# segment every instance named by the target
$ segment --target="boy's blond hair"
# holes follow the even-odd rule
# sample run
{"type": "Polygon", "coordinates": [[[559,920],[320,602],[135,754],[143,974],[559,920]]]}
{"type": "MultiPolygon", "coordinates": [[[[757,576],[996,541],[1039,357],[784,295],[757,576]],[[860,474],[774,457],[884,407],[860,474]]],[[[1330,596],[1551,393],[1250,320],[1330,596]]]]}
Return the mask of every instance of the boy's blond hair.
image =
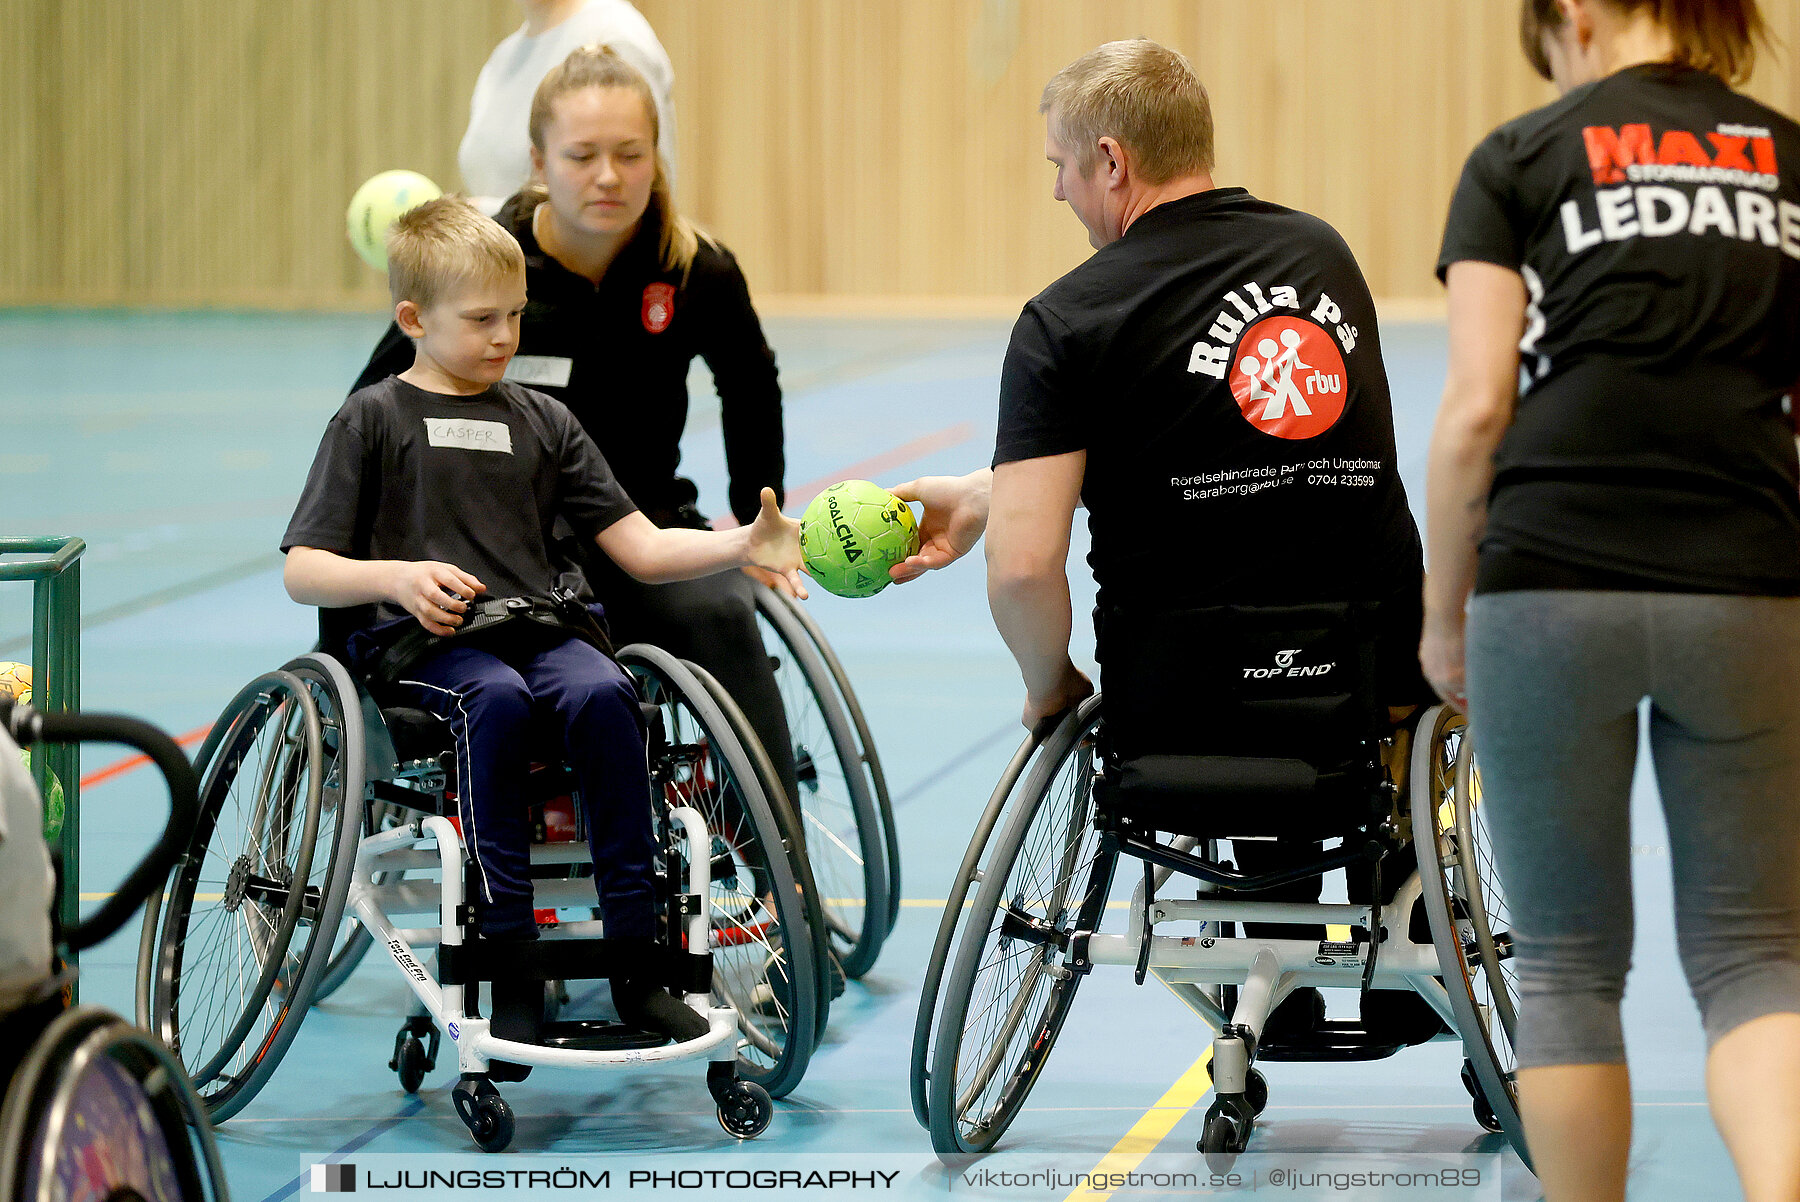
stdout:
{"type": "Polygon", "coordinates": [[[386,240],[390,294],[395,304],[406,300],[426,309],[465,283],[487,284],[524,276],[526,262],[520,245],[508,231],[460,197],[444,196],[425,202],[404,213],[389,230],[386,240]]]}
{"type": "Polygon", "coordinates": [[[1059,71],[1045,87],[1038,111],[1051,115],[1055,140],[1074,151],[1076,168],[1084,178],[1095,166],[1098,139],[1109,135],[1135,153],[1137,174],[1153,186],[1191,175],[1210,173],[1214,164],[1214,126],[1207,92],[1184,56],[1153,41],[1138,39],[1105,43],[1059,71]]]}

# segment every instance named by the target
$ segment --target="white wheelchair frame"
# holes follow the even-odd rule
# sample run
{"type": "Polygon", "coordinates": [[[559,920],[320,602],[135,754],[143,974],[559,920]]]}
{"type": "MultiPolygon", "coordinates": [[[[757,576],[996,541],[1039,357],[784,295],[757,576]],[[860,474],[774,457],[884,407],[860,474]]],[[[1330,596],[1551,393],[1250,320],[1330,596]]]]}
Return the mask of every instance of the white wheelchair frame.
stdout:
{"type": "MultiPolygon", "coordinates": [[[[451,820],[435,815],[367,837],[360,842],[347,902],[378,944],[384,947],[429,1015],[456,1045],[460,1072],[485,1075],[491,1058],[544,1067],[592,1068],[666,1062],[704,1056],[727,1064],[735,1059],[736,1013],[730,1006],[711,1006],[709,994],[686,993],[684,1003],[710,1022],[706,1036],[653,1048],[591,1051],[547,1047],[503,1039],[491,1034],[489,1019],[469,1015],[465,1003],[465,985],[439,983],[415,954],[422,946],[457,947],[464,943],[464,927],[455,919],[464,904],[463,843],[451,820]],[[389,884],[374,881],[377,872],[438,868],[439,882],[400,878],[389,884]],[[399,928],[391,922],[394,914],[430,912],[435,907],[438,926],[399,928]]],[[[710,922],[710,870],[704,857],[690,856],[688,894],[695,912],[687,920],[689,947],[706,947],[710,922]]],[[[591,880],[534,881],[534,898],[541,908],[592,905],[591,880]]],[[[534,865],[586,863],[585,843],[535,845],[531,861],[534,865]]],[[[683,827],[692,847],[706,847],[710,837],[698,812],[684,805],[670,810],[670,819],[683,827]]],[[[603,923],[598,919],[559,924],[539,937],[545,941],[603,935],[603,923]]]]}
{"type": "MultiPolygon", "coordinates": [[[[201,823],[147,916],[140,943],[138,1015],[180,1058],[215,1123],[234,1115],[266,1084],[294,1036],[333,955],[346,914],[383,945],[417,998],[417,1008],[398,1034],[392,1063],[410,1093],[434,1065],[438,1029],[451,1036],[461,1076],[451,1098],[478,1145],[492,1152],[508,1146],[513,1114],[494,1086],[491,1061],[564,1068],[618,1068],[704,1058],[720,1125],[733,1138],[750,1139],[765,1130],[773,1114],[771,1095],[797,1085],[813,1046],[820,994],[811,940],[781,939],[811,929],[817,892],[803,857],[763,788],[763,774],[738,735],[744,724],[709,677],[654,647],[632,646],[618,654],[664,717],[652,783],[667,790],[662,854],[669,873],[679,871],[678,834],[686,837],[685,882],[665,877],[656,894],[692,956],[665,946],[658,972],[706,1022],[706,1034],[671,1043],[653,1033],[599,1021],[553,1024],[543,1045],[503,1039],[472,1008],[467,982],[485,981],[481,943],[435,973],[420,961],[423,949],[461,949],[472,932],[460,829],[441,812],[446,771],[437,756],[401,759],[384,711],[329,655],[306,654],[241,689],[201,750],[201,823]],[[719,946],[745,947],[756,969],[715,971],[709,992],[695,992],[702,951],[718,966],[713,919],[731,923],[712,897],[720,854],[750,878],[748,901],[767,916],[719,946]],[[236,950],[211,945],[184,951],[190,928],[220,920],[249,934],[236,950]],[[789,992],[776,995],[770,1024],[749,1018],[740,1008],[763,999],[769,971],[784,973],[789,992]],[[183,1001],[236,984],[237,1006],[219,1013],[183,1001]],[[735,826],[714,836],[702,810],[725,805],[735,826]],[[427,918],[415,927],[395,922],[409,914],[427,918]],[[779,939],[773,961],[756,951],[779,939]]],[[[591,861],[585,841],[534,844],[531,863],[564,867],[563,879],[533,879],[534,908],[595,910],[595,881],[572,870],[591,861]]],[[[540,930],[543,943],[603,938],[600,920],[583,918],[540,930]]],[[[570,953],[571,979],[605,973],[612,963],[598,946],[570,953]]]]}
{"type": "MultiPolygon", "coordinates": [[[[1225,1159],[1245,1150],[1254,1120],[1267,1101],[1267,1084],[1252,1066],[1270,1015],[1292,991],[1304,987],[1411,989],[1435,1012],[1465,1045],[1464,1079],[1480,1122],[1527,1156],[1506,1054],[1511,1034],[1510,998],[1479,1002],[1474,995],[1483,973],[1504,976],[1476,958],[1494,945],[1480,892],[1427,888],[1425,873],[1458,874],[1478,855],[1469,826],[1474,777],[1468,741],[1442,763],[1460,719],[1441,705],[1420,711],[1396,795],[1404,798],[1419,865],[1381,904],[1250,901],[1208,896],[1219,887],[1185,873],[1196,889],[1193,899],[1153,897],[1176,871],[1173,861],[1203,843],[1191,835],[1160,842],[1135,836],[1076,865],[1083,839],[1096,837],[1094,786],[1101,774],[1093,744],[1101,698],[1089,698],[1044,740],[1027,739],[1004,774],[976,830],[939,928],[915,1029],[913,1094],[915,1112],[941,1156],[990,1150],[1020,1110],[1066,1017],[1080,979],[1098,965],[1127,966],[1157,978],[1212,1029],[1213,1101],[1198,1148],[1225,1159]],[[1036,820],[1069,772],[1088,772],[1087,780],[1069,778],[1070,811],[1052,813],[1052,835],[1032,845],[1031,872],[1054,860],[1062,875],[1053,885],[1011,879],[1036,820]],[[1123,931],[1083,930],[1083,914],[1103,915],[1119,857],[1146,869],[1132,890],[1123,931]],[[1219,934],[1222,925],[1245,922],[1349,926],[1351,942],[1219,934]],[[1422,900],[1432,931],[1431,943],[1412,941],[1412,914],[1422,900]],[[984,990],[979,979],[996,958],[1017,977],[984,990]],[[979,993],[985,1006],[965,1028],[972,995],[979,993]],[[1031,948],[1023,969],[1003,948],[1031,948]],[[1444,984],[1457,975],[1470,986],[1458,994],[1444,984]],[[1193,924],[1185,934],[1158,933],[1173,924],[1193,924]],[[976,900],[964,920],[965,898],[978,885],[976,900]],[[1472,911],[1481,911],[1481,933],[1472,932],[1472,911]],[[1226,1001],[1225,986],[1239,990],[1234,1003],[1226,1001]]],[[[1379,1056],[1397,1050],[1354,1023],[1325,1024],[1379,1056]]]]}

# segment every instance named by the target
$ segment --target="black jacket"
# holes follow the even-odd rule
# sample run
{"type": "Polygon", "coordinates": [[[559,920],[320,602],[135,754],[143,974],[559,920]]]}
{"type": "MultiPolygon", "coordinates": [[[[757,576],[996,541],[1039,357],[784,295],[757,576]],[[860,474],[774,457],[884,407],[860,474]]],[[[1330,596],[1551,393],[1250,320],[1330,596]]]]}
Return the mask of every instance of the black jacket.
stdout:
{"type": "MultiPolygon", "coordinates": [[[[703,240],[685,280],[660,266],[657,253],[659,227],[649,217],[596,287],[544,254],[532,234],[529,210],[514,197],[496,218],[516,236],[526,255],[528,302],[523,314],[519,354],[508,376],[564,402],[595,441],[624,490],[652,519],[669,525],[676,510],[694,500],[694,485],[677,475],[681,437],[688,413],[687,374],[694,356],[703,358],[713,374],[721,401],[731,511],[743,524],[755,519],[760,488],[768,485],[782,497],[784,465],[781,395],[775,363],[734,256],[722,245],[703,240]]],[[[355,385],[357,389],[411,367],[414,347],[398,327],[391,324],[355,385]]]]}

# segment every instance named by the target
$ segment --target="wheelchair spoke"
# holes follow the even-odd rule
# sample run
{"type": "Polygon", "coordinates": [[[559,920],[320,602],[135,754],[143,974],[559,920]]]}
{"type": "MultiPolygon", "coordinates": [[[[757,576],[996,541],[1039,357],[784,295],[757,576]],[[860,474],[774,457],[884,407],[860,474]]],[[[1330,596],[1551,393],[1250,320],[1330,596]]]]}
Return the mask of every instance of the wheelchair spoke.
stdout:
{"type": "Polygon", "coordinates": [[[1463,718],[1445,707],[1433,707],[1415,745],[1412,804],[1424,901],[1448,998],[1465,1054],[1464,1081],[1476,1101],[1477,1114],[1490,1129],[1503,1130],[1529,1166],[1529,1155],[1518,1113],[1513,1018],[1516,989],[1511,962],[1511,942],[1500,879],[1495,872],[1483,819],[1480,777],[1463,718]]]}
{"type": "Polygon", "coordinates": [[[798,814],[831,945],[849,976],[859,976],[871,966],[887,934],[891,902],[885,857],[869,777],[849,718],[840,701],[828,668],[803,625],[786,612],[792,606],[758,600],[759,627],[782,704],[797,786],[794,808],[798,814]]]}
{"type": "Polygon", "coordinates": [[[710,880],[707,948],[712,960],[712,994],[737,1014],[739,1071],[778,1098],[796,1086],[811,1054],[813,1035],[822,1015],[818,964],[814,957],[816,929],[806,911],[817,891],[810,881],[803,893],[787,850],[798,831],[785,836],[774,817],[762,773],[741,740],[750,733],[727,698],[693,668],[654,648],[628,645],[619,656],[637,682],[643,702],[658,709],[651,749],[652,782],[667,805],[692,807],[705,825],[709,845],[691,847],[677,827],[666,872],[676,881],[683,881],[695,856],[707,860],[710,880]]]}
{"type": "Polygon", "coordinates": [[[768,876],[765,866],[745,849],[761,847],[743,828],[746,815],[695,717],[682,706],[665,706],[677,772],[666,788],[672,803],[688,805],[699,811],[715,841],[711,855],[716,865],[722,859],[732,864],[732,877],[712,881],[713,924],[709,941],[714,957],[715,991],[738,1012],[742,1048],[771,1063],[779,1057],[786,1033],[792,1027],[791,998],[773,982],[786,981],[788,960],[780,944],[779,920],[755,886],[768,876]]]}
{"type": "MultiPolygon", "coordinates": [[[[959,1091],[957,1099],[958,1112],[968,1121],[973,1104],[987,1089],[995,1073],[1008,1058],[1013,1048],[1014,1037],[1029,1011],[1036,1008],[1038,978],[1045,966],[1040,955],[1030,955],[1011,988],[1013,997],[1004,1014],[974,1041],[969,1041],[971,1046],[986,1049],[970,1079],[959,1091]],[[1031,979],[1028,985],[1023,981],[1028,975],[1031,979]]],[[[996,1004],[992,1001],[978,1017],[982,1017],[994,1010],[996,1004]]],[[[981,1122],[979,1115],[972,1121],[981,1122]]]]}
{"type": "Polygon", "coordinates": [[[1059,962],[1068,952],[1078,916],[1093,890],[1105,887],[1111,872],[1100,870],[1100,840],[1091,823],[1092,745],[1083,742],[1046,793],[1021,840],[1005,883],[1005,902],[992,912],[985,948],[964,1014],[953,1098],[959,1127],[970,1137],[1008,1119],[1021,1092],[1035,1076],[1061,1018],[1074,974],[1059,962]]]}
{"type": "Polygon", "coordinates": [[[809,827],[819,833],[839,855],[859,869],[863,866],[863,861],[860,850],[851,846],[829,825],[825,823],[812,808],[803,812],[803,816],[809,827]]]}

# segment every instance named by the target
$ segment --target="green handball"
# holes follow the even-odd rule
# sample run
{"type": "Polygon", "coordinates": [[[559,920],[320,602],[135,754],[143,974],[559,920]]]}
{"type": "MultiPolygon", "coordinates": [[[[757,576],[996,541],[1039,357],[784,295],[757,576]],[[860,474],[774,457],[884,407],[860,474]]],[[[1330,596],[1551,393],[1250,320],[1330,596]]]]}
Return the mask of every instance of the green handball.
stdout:
{"type": "MultiPolygon", "coordinates": [[[[43,799],[44,831],[45,840],[54,846],[59,838],[65,820],[66,801],[62,784],[54,773],[49,773],[47,781],[48,788],[43,799]]],[[[20,749],[21,762],[29,773],[31,767],[31,754],[29,750],[20,749]]]]}
{"type": "Polygon", "coordinates": [[[920,541],[916,518],[907,504],[876,484],[863,480],[848,480],[831,485],[812,500],[802,515],[800,537],[804,569],[821,587],[836,595],[855,599],[872,596],[891,584],[890,569],[917,551],[920,541]]]}

